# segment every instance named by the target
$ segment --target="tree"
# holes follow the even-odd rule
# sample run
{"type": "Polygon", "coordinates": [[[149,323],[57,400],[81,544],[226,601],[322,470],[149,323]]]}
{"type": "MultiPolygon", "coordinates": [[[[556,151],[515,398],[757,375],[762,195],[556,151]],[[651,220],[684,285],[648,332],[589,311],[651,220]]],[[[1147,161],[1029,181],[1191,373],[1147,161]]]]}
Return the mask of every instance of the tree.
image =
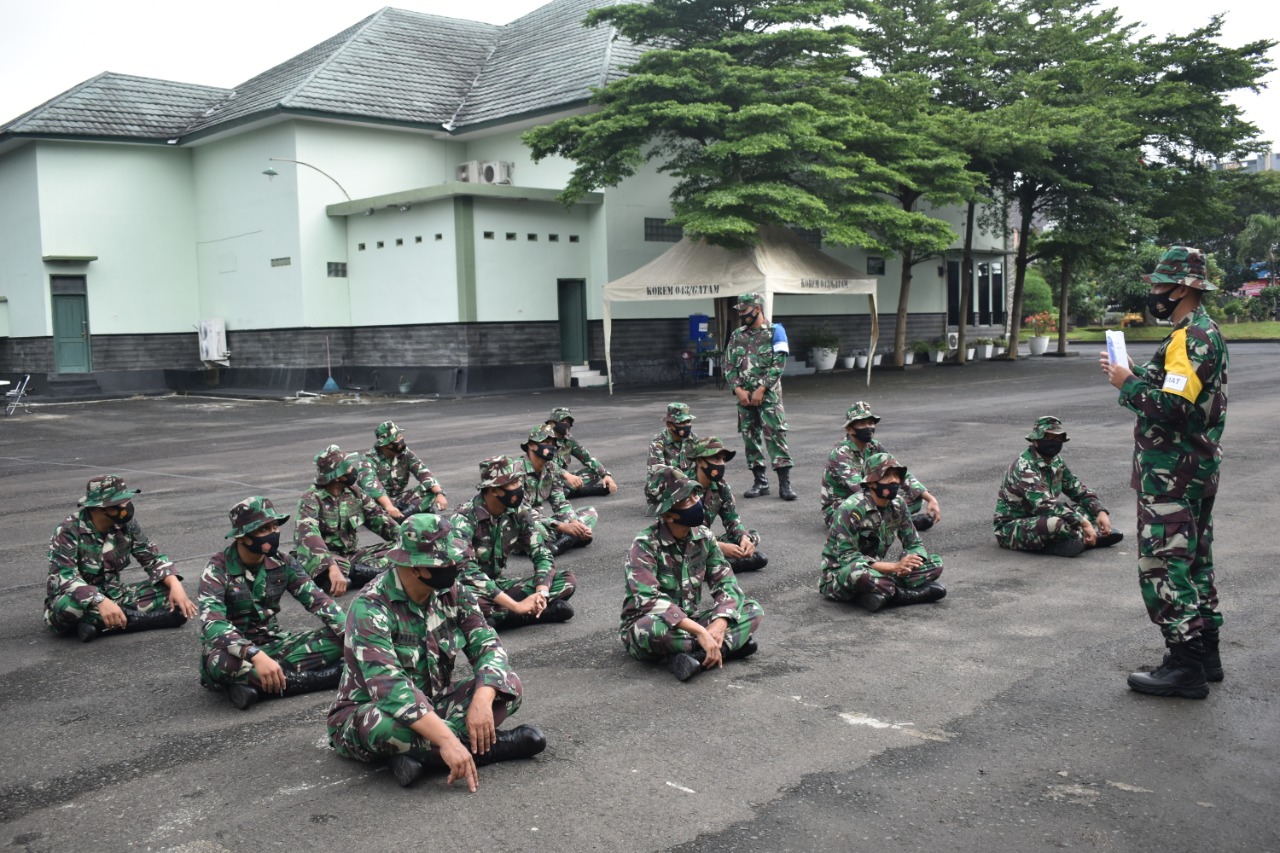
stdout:
{"type": "Polygon", "coordinates": [[[1269,274],[1272,287],[1276,287],[1280,280],[1280,216],[1273,216],[1260,212],[1249,217],[1244,230],[1240,236],[1237,260],[1241,266],[1249,267],[1252,262],[1265,261],[1269,274]]]}

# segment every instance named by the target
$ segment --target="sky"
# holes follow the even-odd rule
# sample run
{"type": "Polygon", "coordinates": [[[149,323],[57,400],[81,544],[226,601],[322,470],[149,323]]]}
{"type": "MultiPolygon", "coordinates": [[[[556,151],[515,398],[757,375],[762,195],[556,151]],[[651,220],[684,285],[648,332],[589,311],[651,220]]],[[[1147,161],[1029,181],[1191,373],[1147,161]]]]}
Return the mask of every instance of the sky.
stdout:
{"type": "MultiPolygon", "coordinates": [[[[376,0],[224,0],[218,3],[175,2],[171,0],[0,0],[0,123],[4,123],[81,82],[106,71],[230,88],[317,44],[380,8],[376,0]]],[[[1280,3],[1275,0],[1101,0],[1100,6],[1116,6],[1127,21],[1144,23],[1144,33],[1160,36],[1201,25],[1216,11],[1227,14],[1222,41],[1232,47],[1263,38],[1280,41],[1280,3]]],[[[542,5],[545,0],[472,0],[466,3],[437,0],[397,0],[391,6],[502,25],[542,5]]],[[[1268,76],[1270,87],[1261,94],[1241,93],[1232,99],[1280,150],[1280,70],[1268,76]]],[[[1272,64],[1280,65],[1280,50],[1274,48],[1272,64]]]]}

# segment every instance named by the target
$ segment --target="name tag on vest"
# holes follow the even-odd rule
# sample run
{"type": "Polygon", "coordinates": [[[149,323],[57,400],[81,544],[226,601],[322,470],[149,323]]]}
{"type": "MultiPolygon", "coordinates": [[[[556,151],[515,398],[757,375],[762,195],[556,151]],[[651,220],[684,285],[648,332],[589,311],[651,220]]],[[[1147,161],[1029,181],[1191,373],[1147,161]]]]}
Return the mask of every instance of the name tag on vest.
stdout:
{"type": "Polygon", "coordinates": [[[1187,377],[1179,374],[1167,373],[1161,390],[1180,392],[1186,389],[1188,381],[1187,377]]]}

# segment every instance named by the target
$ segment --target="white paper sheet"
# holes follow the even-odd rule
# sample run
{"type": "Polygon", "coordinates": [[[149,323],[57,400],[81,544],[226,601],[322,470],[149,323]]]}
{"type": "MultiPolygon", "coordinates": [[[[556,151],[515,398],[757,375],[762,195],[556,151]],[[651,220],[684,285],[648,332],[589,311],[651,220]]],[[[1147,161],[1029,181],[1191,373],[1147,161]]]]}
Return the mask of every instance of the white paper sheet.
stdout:
{"type": "Polygon", "coordinates": [[[1129,366],[1129,360],[1123,331],[1109,330],[1105,332],[1109,362],[1115,365],[1129,366]]]}

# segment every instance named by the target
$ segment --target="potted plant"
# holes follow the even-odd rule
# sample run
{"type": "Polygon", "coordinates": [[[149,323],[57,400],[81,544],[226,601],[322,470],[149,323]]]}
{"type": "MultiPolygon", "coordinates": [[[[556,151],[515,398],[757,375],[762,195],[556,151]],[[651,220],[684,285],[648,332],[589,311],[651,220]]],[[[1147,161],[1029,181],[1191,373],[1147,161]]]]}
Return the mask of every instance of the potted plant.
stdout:
{"type": "Polygon", "coordinates": [[[945,338],[941,338],[930,344],[930,351],[935,362],[941,364],[945,359],[949,349],[945,338]]]}
{"type": "Polygon", "coordinates": [[[873,357],[872,365],[875,367],[881,366],[883,357],[883,353],[879,352],[874,352],[873,357]]]}
{"type": "Polygon", "coordinates": [[[864,369],[867,365],[868,357],[865,350],[859,350],[855,357],[855,367],[858,369],[864,369]]]}
{"type": "Polygon", "coordinates": [[[976,339],[976,357],[980,359],[988,359],[992,357],[995,341],[990,338],[983,337],[976,339]]]}
{"type": "Polygon", "coordinates": [[[823,323],[807,332],[805,338],[805,350],[812,353],[813,365],[817,371],[821,372],[833,370],[836,362],[839,346],[839,340],[829,324],[823,323]]]}
{"type": "Polygon", "coordinates": [[[917,357],[921,359],[927,359],[931,351],[931,346],[928,342],[921,340],[917,340],[908,345],[905,350],[903,362],[904,366],[913,364],[917,357]]]}
{"type": "Polygon", "coordinates": [[[853,347],[846,345],[842,345],[841,350],[840,363],[842,368],[851,369],[855,368],[856,358],[853,347]]]}
{"type": "Polygon", "coordinates": [[[1057,332],[1057,321],[1049,311],[1042,311],[1024,318],[1023,324],[1031,329],[1032,335],[1028,340],[1030,354],[1034,356],[1043,355],[1047,350],[1049,342],[1049,334],[1057,332]]]}

